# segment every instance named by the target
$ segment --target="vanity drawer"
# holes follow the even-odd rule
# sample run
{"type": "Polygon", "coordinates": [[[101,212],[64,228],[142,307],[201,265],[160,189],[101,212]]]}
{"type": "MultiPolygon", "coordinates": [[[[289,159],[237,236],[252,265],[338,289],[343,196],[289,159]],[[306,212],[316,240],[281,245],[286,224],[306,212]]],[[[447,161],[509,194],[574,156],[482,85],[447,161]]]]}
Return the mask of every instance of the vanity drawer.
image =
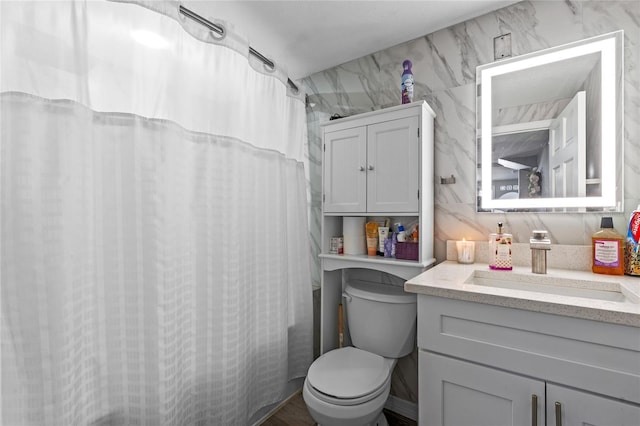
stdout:
{"type": "Polygon", "coordinates": [[[418,295],[418,348],[455,357],[513,372],[571,386],[635,403],[640,403],[640,328],[484,304],[424,295],[418,295]]]}

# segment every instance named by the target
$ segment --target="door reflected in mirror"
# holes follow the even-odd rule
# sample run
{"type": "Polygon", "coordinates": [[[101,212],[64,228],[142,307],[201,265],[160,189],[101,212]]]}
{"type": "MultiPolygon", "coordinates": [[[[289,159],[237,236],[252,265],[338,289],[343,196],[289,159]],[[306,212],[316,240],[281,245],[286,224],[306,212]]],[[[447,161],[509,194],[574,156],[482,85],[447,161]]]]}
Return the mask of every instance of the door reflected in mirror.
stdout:
{"type": "Polygon", "coordinates": [[[622,211],[622,32],[622,31],[477,67],[478,99],[478,211],[548,211],[553,212],[622,211]]]}

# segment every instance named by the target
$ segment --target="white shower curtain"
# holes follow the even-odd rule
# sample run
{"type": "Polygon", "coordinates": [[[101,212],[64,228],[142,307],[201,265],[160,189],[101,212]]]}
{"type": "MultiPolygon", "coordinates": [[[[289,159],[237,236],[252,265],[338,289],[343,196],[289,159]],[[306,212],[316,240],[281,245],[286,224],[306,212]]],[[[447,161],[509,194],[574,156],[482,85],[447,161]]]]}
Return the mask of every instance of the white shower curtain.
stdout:
{"type": "Polygon", "coordinates": [[[215,41],[204,28],[180,16],[175,2],[132,4],[108,2],[4,2],[0,2],[0,148],[1,410],[2,425],[244,425],[261,408],[282,398],[289,380],[304,376],[312,358],[307,185],[305,175],[306,126],[302,96],[287,89],[284,70],[267,73],[248,58],[248,43],[230,31],[223,41],[215,41]],[[156,36],[156,47],[145,47],[133,38],[137,30],[156,36]]]}

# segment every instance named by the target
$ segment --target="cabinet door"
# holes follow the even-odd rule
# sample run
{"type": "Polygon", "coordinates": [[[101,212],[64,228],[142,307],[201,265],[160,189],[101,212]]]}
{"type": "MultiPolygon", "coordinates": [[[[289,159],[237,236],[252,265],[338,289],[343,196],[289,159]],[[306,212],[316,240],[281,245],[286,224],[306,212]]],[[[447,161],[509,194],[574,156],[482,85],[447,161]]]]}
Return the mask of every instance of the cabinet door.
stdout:
{"type": "Polygon", "coordinates": [[[367,208],[369,212],[383,213],[396,212],[418,212],[419,164],[419,117],[410,117],[402,119],[394,120],[368,126],[367,133],[367,208]]]}
{"type": "Polygon", "coordinates": [[[475,426],[544,425],[544,409],[545,385],[543,381],[536,380],[420,350],[419,355],[419,425],[424,426],[475,426]]]}
{"type": "Polygon", "coordinates": [[[323,176],[324,182],[324,212],[366,212],[366,182],[367,178],[366,167],[366,127],[357,127],[344,130],[326,133],[324,140],[323,176]]]}
{"type": "Polygon", "coordinates": [[[547,422],[549,426],[561,425],[566,426],[588,425],[597,426],[633,426],[640,425],[640,407],[615,400],[547,383],[547,422]]]}

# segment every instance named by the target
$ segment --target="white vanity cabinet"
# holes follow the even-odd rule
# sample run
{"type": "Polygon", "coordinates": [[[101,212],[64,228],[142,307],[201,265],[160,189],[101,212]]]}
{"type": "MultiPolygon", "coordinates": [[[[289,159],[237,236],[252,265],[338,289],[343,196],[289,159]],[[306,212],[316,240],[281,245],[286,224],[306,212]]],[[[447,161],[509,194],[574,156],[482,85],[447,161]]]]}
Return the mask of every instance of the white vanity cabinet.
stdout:
{"type": "Polygon", "coordinates": [[[540,380],[421,350],[419,354],[420,374],[420,395],[428,395],[421,398],[423,408],[420,415],[421,425],[443,425],[455,426],[534,425],[540,426],[575,425],[616,426],[640,424],[640,406],[553,384],[540,380]]]}
{"type": "Polygon", "coordinates": [[[546,391],[546,398],[547,424],[551,426],[562,425],[580,425],[609,426],[640,425],[640,406],[592,394],[553,384],[547,382],[546,391]]]}
{"type": "Polygon", "coordinates": [[[322,124],[323,138],[321,252],[321,353],[337,348],[338,342],[338,330],[337,315],[343,288],[343,270],[350,268],[361,268],[388,273],[409,280],[436,262],[433,255],[433,205],[434,179],[433,162],[434,112],[424,100],[334,120],[322,124]],[[390,217],[393,223],[417,223],[419,227],[418,260],[409,260],[362,255],[342,255],[329,253],[331,237],[343,236],[343,220],[344,216],[369,217],[390,217]]]}
{"type": "Polygon", "coordinates": [[[510,425],[565,426],[583,425],[606,426],[640,425],[640,328],[613,324],[419,294],[418,299],[419,395],[419,425],[480,426],[510,425]]]}
{"type": "Polygon", "coordinates": [[[426,351],[419,350],[419,373],[420,425],[477,426],[544,425],[544,415],[545,382],[541,381],[426,351]]]}

